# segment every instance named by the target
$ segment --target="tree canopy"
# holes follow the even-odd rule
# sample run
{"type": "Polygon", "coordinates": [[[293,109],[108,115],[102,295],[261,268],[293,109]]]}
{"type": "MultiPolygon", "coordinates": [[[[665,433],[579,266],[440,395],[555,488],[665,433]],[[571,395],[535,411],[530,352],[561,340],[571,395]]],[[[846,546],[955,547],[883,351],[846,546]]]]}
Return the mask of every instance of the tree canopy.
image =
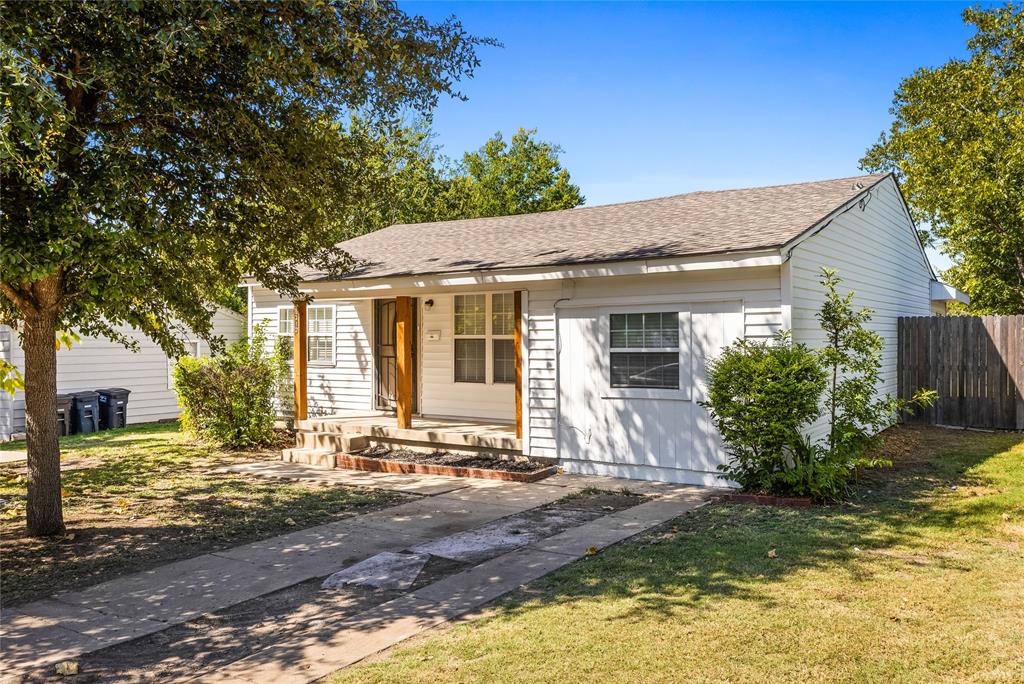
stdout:
{"type": "Polygon", "coordinates": [[[448,158],[433,144],[430,131],[422,123],[382,133],[357,125],[352,128],[357,134],[370,136],[367,146],[377,145],[378,156],[375,160],[374,177],[380,179],[379,192],[368,199],[368,204],[359,214],[359,232],[367,232],[398,223],[414,223],[517,214],[572,208],[581,205],[585,199],[560,161],[561,147],[536,138],[536,129],[519,129],[508,144],[499,131],[477,150],[468,152],[458,162],[448,158]]]}
{"type": "Polygon", "coordinates": [[[966,59],[954,59],[935,69],[922,68],[903,81],[896,92],[892,110],[894,120],[890,129],[867,153],[860,164],[869,171],[892,170],[898,175],[916,220],[929,223],[941,249],[951,257],[954,265],[943,274],[948,281],[971,295],[971,310],[978,313],[1024,314],[1024,12],[1018,3],[988,9],[974,8],[964,10],[963,19],[977,30],[968,43],[970,54],[966,59]]]}
{"type": "Polygon", "coordinates": [[[528,213],[570,208],[581,205],[585,200],[578,187],[570,182],[569,172],[561,166],[559,159],[561,147],[535,139],[536,129],[527,130],[520,128],[507,144],[500,132],[488,140],[479,150],[465,153],[459,168],[460,173],[452,179],[447,194],[447,218],[470,218],[528,213]]]}
{"type": "Polygon", "coordinates": [[[246,275],[284,293],[297,293],[296,263],[309,263],[332,271],[345,267],[348,257],[333,246],[356,228],[354,213],[376,189],[367,136],[350,135],[348,119],[355,113],[373,125],[410,111],[429,112],[440,95],[460,96],[456,85],[478,65],[476,50],[485,41],[468,34],[454,18],[436,24],[407,14],[389,1],[305,0],[246,2],[239,0],[138,0],[122,2],[99,0],[74,2],[1,2],[0,7],[0,88],[5,102],[0,123],[0,180],[4,189],[0,215],[0,321],[16,325],[26,352],[25,388],[29,455],[29,530],[41,534],[60,533],[59,465],[53,397],[55,390],[54,334],[62,328],[124,340],[118,325],[133,325],[174,355],[182,350],[174,326],[185,325],[204,336],[211,332],[211,305],[246,275]]]}

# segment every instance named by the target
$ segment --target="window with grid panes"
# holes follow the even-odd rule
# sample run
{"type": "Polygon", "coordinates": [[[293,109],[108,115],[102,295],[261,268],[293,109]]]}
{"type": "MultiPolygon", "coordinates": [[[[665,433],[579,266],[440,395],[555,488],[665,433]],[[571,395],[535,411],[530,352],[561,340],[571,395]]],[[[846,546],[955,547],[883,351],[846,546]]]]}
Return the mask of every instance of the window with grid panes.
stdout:
{"type": "Polygon", "coordinates": [[[307,361],[312,364],[321,365],[334,365],[334,308],[330,306],[308,306],[307,311],[307,361]]]}
{"type": "Polygon", "coordinates": [[[454,314],[455,362],[454,377],[456,382],[507,384],[515,382],[514,325],[514,293],[497,293],[492,295],[480,294],[454,295],[454,314]]]}
{"type": "Polygon", "coordinates": [[[610,335],[610,372],[609,385],[614,388],[635,388],[678,389],[680,385],[679,358],[679,316],[677,312],[655,312],[651,313],[610,313],[609,327],[610,335]]]}
{"type": "Polygon", "coordinates": [[[454,295],[454,378],[456,382],[475,383],[485,383],[487,363],[486,355],[487,343],[487,295],[481,294],[454,295]]]}

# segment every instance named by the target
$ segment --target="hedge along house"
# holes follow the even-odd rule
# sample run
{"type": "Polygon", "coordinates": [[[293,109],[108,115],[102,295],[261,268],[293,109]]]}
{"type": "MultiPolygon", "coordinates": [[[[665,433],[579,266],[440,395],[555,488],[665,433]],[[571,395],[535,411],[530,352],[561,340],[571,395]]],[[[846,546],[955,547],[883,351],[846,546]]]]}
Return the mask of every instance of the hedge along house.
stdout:
{"type": "Polygon", "coordinates": [[[556,461],[568,471],[699,484],[722,484],[717,468],[727,457],[701,400],[706,392],[705,363],[736,338],[769,338],[782,328],[792,329],[795,340],[818,346],[823,340],[815,316],[823,297],[818,275],[822,266],[837,268],[859,304],[875,310],[872,326],[886,338],[883,392],[896,392],[897,316],[927,315],[959,295],[936,282],[896,182],[887,174],[798,184],[687,194],[645,201],[515,216],[393,226],[342,244],[362,265],[339,280],[311,270],[303,275],[308,304],[283,301],[273,292],[250,284],[250,325],[266,323],[271,331],[294,340],[298,445],[285,457],[312,462],[331,461],[330,453],[356,447],[368,437],[442,448],[500,451],[556,461]]]}

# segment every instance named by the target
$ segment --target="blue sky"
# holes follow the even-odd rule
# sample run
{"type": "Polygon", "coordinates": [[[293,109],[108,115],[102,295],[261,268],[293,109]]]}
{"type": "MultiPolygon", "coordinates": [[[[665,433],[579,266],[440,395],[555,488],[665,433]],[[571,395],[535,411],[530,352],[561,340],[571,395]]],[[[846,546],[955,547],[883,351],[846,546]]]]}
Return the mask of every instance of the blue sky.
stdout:
{"type": "MultiPolygon", "coordinates": [[[[477,147],[498,130],[508,135],[519,127],[537,128],[540,137],[563,146],[563,161],[591,205],[661,196],[689,191],[792,182],[857,175],[859,157],[889,124],[891,96],[900,79],[922,66],[934,66],[964,54],[970,31],[960,20],[961,3],[695,3],[478,3],[404,2],[405,10],[437,20],[454,13],[472,33],[498,39],[505,47],[480,49],[482,63],[474,78],[461,86],[469,101],[444,101],[435,113],[436,141],[450,157],[477,147]]],[[[949,261],[933,254],[933,264],[942,269],[949,261]]]]}

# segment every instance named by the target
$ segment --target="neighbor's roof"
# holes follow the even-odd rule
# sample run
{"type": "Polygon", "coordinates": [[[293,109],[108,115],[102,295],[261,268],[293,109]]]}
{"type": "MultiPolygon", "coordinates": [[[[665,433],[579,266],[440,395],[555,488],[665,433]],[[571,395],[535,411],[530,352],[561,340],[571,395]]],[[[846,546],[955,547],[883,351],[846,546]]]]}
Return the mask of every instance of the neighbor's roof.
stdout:
{"type": "MultiPolygon", "coordinates": [[[[779,248],[822,221],[837,209],[883,179],[886,175],[863,176],[795,184],[720,191],[702,191],[649,200],[520,215],[414,224],[398,224],[342,243],[338,245],[362,263],[344,279],[465,272],[469,271],[611,262],[779,248]]],[[[306,280],[334,280],[311,269],[303,274],[306,280]]]]}

